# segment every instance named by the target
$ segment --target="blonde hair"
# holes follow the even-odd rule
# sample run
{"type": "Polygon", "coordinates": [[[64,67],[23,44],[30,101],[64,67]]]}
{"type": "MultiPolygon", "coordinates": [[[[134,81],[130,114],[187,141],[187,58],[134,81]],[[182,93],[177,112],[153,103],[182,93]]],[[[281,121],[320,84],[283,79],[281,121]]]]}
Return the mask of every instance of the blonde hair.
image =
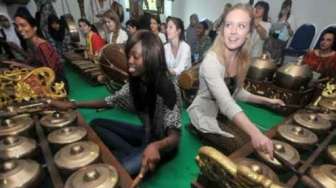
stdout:
{"type": "MultiPolygon", "coordinates": [[[[240,3],[235,5],[226,11],[223,17],[223,21],[220,27],[219,33],[210,49],[208,50],[215,53],[220,63],[225,64],[225,58],[223,54],[225,47],[226,49],[224,42],[224,28],[226,20],[227,15],[231,12],[235,10],[242,10],[248,13],[249,17],[251,18],[250,27],[250,33],[249,31],[250,35],[252,31],[253,17],[253,10],[251,6],[247,4],[244,4],[240,3]]],[[[238,87],[242,87],[249,67],[250,61],[249,49],[250,45],[250,38],[252,37],[248,37],[244,44],[242,46],[238,51],[237,56],[237,75],[238,87]]]]}
{"type": "Polygon", "coordinates": [[[119,35],[119,31],[121,27],[121,25],[119,17],[117,14],[117,13],[110,9],[105,12],[104,11],[103,17],[107,18],[115,22],[116,27],[116,31],[113,35],[112,42],[113,44],[117,42],[116,41],[119,35]]]}

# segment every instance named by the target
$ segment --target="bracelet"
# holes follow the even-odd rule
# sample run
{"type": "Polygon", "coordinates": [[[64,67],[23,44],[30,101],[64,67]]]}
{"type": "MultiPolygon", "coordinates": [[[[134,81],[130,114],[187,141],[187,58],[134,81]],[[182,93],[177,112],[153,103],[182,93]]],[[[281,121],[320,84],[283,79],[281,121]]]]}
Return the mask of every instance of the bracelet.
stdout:
{"type": "Polygon", "coordinates": [[[77,109],[78,106],[75,99],[70,99],[70,103],[71,102],[74,109],[77,109]]]}
{"type": "Polygon", "coordinates": [[[71,103],[72,103],[74,109],[77,109],[78,105],[77,105],[76,101],[72,101],[71,103]]]}

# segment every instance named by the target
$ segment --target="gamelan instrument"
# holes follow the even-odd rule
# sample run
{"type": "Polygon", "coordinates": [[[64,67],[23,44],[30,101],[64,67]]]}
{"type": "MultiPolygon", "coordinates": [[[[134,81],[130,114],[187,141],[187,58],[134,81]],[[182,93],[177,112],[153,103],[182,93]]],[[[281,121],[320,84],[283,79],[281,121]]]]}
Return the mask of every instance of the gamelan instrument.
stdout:
{"type": "Polygon", "coordinates": [[[47,67],[40,67],[42,68],[28,69],[20,69],[8,70],[0,72],[0,108],[17,103],[27,102],[35,100],[42,98],[46,98],[59,99],[66,97],[67,95],[63,82],[60,83],[54,82],[55,78],[55,74],[53,70],[47,67]]]}
{"type": "Polygon", "coordinates": [[[28,159],[26,160],[11,160],[0,163],[0,186],[3,188],[25,187],[38,187],[39,180],[40,182],[42,178],[42,172],[41,165],[39,164],[35,161],[28,159]]]}
{"type": "Polygon", "coordinates": [[[318,182],[324,187],[327,188],[331,188],[336,187],[336,166],[334,165],[325,164],[320,166],[314,167],[310,170],[310,176],[318,182]]]}
{"type": "Polygon", "coordinates": [[[334,144],[333,145],[329,145],[327,148],[327,151],[326,152],[328,157],[331,161],[332,163],[336,164],[336,145],[334,144]]]}
{"type": "MultiPolygon", "coordinates": [[[[284,142],[276,140],[273,139],[272,141],[274,145],[274,152],[281,156],[284,159],[289,163],[294,166],[296,166],[300,161],[300,156],[298,151],[292,146],[284,142]]],[[[269,155],[261,151],[257,151],[257,153],[260,157],[262,159],[266,162],[275,167],[283,168],[283,166],[281,162],[280,162],[275,158],[271,159],[269,155]]]]}
{"type": "Polygon", "coordinates": [[[63,145],[73,143],[81,140],[84,139],[87,134],[87,132],[85,128],[77,126],[70,126],[66,127],[58,129],[55,130],[50,133],[49,134],[47,138],[49,142],[50,143],[59,145],[63,145]]]}
{"type": "Polygon", "coordinates": [[[117,83],[123,84],[127,81],[128,77],[128,70],[127,59],[126,54],[123,47],[120,45],[114,44],[110,44],[105,46],[102,50],[99,58],[99,62],[102,69],[105,75],[108,79],[117,83]]]}
{"type": "Polygon", "coordinates": [[[94,164],[81,169],[71,175],[66,182],[65,187],[66,188],[93,188],[91,187],[100,188],[117,188],[119,181],[119,177],[117,171],[113,166],[105,164],[94,164]]]}
{"type": "Polygon", "coordinates": [[[331,124],[329,120],[324,119],[319,115],[314,113],[306,112],[296,112],[293,117],[294,121],[300,125],[301,126],[310,129],[315,132],[320,133],[322,133],[326,131],[331,128],[331,124]]]}
{"type": "Polygon", "coordinates": [[[56,166],[61,169],[64,170],[64,173],[72,172],[79,169],[80,168],[88,165],[98,160],[100,153],[98,145],[90,141],[80,141],[63,147],[55,154],[54,158],[56,166]]]}
{"type": "Polygon", "coordinates": [[[41,125],[49,130],[53,130],[59,128],[61,128],[67,126],[71,124],[75,121],[77,117],[77,113],[74,111],[65,111],[63,112],[57,111],[54,112],[49,114],[44,115],[40,120],[41,125]]]}
{"type": "Polygon", "coordinates": [[[217,187],[252,187],[275,188],[279,188],[284,187],[276,182],[276,177],[274,181],[273,178],[275,177],[270,174],[265,175],[266,171],[262,173],[259,167],[260,163],[256,163],[251,165],[247,165],[248,162],[240,162],[243,164],[237,164],[222,153],[211,147],[204,146],[200,148],[200,149],[196,158],[196,161],[202,173],[202,174],[206,174],[209,178],[217,182],[217,187]]]}
{"type": "Polygon", "coordinates": [[[297,90],[298,89],[307,87],[308,84],[312,78],[312,72],[308,66],[309,65],[303,64],[303,60],[301,56],[296,63],[289,63],[284,65],[277,70],[275,77],[275,84],[280,87],[293,90],[297,90]]]}
{"type": "Polygon", "coordinates": [[[77,43],[75,42],[80,42],[80,38],[79,33],[76,22],[72,15],[70,13],[68,14],[63,15],[66,25],[70,33],[70,37],[72,42],[77,43]]]}
{"type": "Polygon", "coordinates": [[[7,136],[22,135],[30,135],[30,133],[33,128],[34,122],[32,118],[31,118],[29,114],[22,114],[9,118],[3,119],[0,123],[0,138],[3,138],[7,136]]]}
{"type": "Polygon", "coordinates": [[[280,137],[286,141],[287,141],[295,146],[303,148],[307,148],[317,143],[318,142],[318,138],[316,134],[309,130],[309,129],[294,125],[284,124],[278,126],[277,132],[280,137]]]}
{"type": "Polygon", "coordinates": [[[33,139],[27,137],[19,136],[8,136],[0,140],[0,160],[19,159],[24,158],[30,156],[32,156],[35,151],[36,153],[37,146],[36,141],[33,139]]]}
{"type": "Polygon", "coordinates": [[[266,54],[262,54],[262,56],[254,59],[249,68],[247,74],[247,78],[252,80],[259,81],[272,80],[273,78],[274,73],[276,70],[276,64],[272,62],[272,59],[266,54]]]}

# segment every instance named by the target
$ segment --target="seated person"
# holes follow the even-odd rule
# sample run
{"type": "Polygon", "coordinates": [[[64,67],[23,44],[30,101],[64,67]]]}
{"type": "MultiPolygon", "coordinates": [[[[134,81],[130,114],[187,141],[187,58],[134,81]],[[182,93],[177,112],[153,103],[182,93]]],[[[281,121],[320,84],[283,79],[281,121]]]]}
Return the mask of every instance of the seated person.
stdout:
{"type": "Polygon", "coordinates": [[[335,77],[336,73],[336,35],[334,31],[330,30],[326,30],[322,35],[322,38],[319,44],[319,49],[315,49],[308,52],[307,53],[304,57],[304,63],[308,64],[312,70],[319,73],[323,76],[326,76],[335,77]]]}
{"type": "Polygon", "coordinates": [[[165,52],[165,56],[168,68],[171,75],[176,76],[180,75],[183,71],[191,67],[191,51],[190,47],[184,40],[184,28],[182,20],[178,18],[173,17],[169,17],[168,19],[167,26],[167,31],[168,41],[164,46],[165,52]]]}
{"type": "Polygon", "coordinates": [[[15,22],[17,29],[19,33],[26,41],[30,46],[28,49],[27,53],[30,58],[27,61],[26,59],[24,64],[17,64],[13,63],[13,65],[19,66],[38,67],[43,67],[43,66],[51,68],[55,73],[56,77],[56,81],[62,81],[66,84],[66,79],[64,74],[63,65],[60,61],[60,57],[55,48],[48,42],[39,35],[38,29],[35,20],[27,9],[21,6],[17,11],[15,15],[15,22]]]}
{"type": "Polygon", "coordinates": [[[270,36],[265,42],[264,49],[270,53],[272,58],[277,64],[281,64],[282,63],[283,51],[286,46],[287,42],[289,39],[294,33],[294,32],[289,21],[291,20],[289,20],[291,13],[292,0],[285,0],[282,5],[280,12],[278,16],[278,21],[272,24],[270,31],[270,36]]]}
{"type": "Polygon", "coordinates": [[[206,36],[206,32],[208,29],[208,24],[204,21],[201,22],[197,24],[199,25],[196,26],[197,36],[197,44],[195,48],[195,52],[192,56],[193,58],[193,62],[197,62],[202,59],[205,53],[210,47],[212,45],[212,41],[210,37],[207,34],[206,36]]]}
{"type": "Polygon", "coordinates": [[[165,34],[167,34],[166,30],[167,26],[165,22],[161,22],[160,27],[160,32],[164,34],[166,37],[167,39],[167,35],[165,34]]]}
{"type": "Polygon", "coordinates": [[[103,15],[103,20],[108,32],[108,36],[106,37],[108,44],[125,44],[128,38],[128,36],[126,32],[121,28],[121,24],[119,18],[119,16],[112,10],[107,10],[103,15]]]}
{"type": "Polygon", "coordinates": [[[111,10],[115,12],[118,16],[121,24],[122,22],[123,24],[124,18],[124,9],[122,5],[118,2],[117,1],[113,1],[111,6],[111,10]]]}
{"type": "Polygon", "coordinates": [[[133,19],[129,20],[126,22],[126,28],[129,36],[133,35],[139,28],[139,25],[137,21],[133,19]]]}
{"type": "Polygon", "coordinates": [[[273,146],[272,141],[261,132],[248,118],[237,103],[234,101],[237,99],[258,104],[271,105],[284,105],[283,101],[276,99],[272,99],[252,94],[245,90],[243,86],[250,59],[248,55],[248,44],[247,37],[251,34],[252,10],[250,6],[243,4],[237,4],[228,10],[218,34],[212,46],[201,63],[199,71],[199,87],[197,95],[187,110],[192,124],[191,127],[203,140],[220,149],[223,153],[228,154],[236,150],[249,140],[238,136],[242,131],[249,136],[244,136],[251,139],[252,146],[256,149],[266,152],[272,156],[273,154],[273,146]],[[218,112],[220,112],[237,127],[230,127],[226,125],[221,126],[222,122],[217,121],[218,112]],[[231,132],[235,129],[242,129],[238,132],[231,132]]]}
{"type": "Polygon", "coordinates": [[[138,126],[107,119],[96,119],[91,122],[92,126],[102,140],[114,153],[130,175],[136,175],[139,171],[141,167],[152,171],[159,162],[173,156],[177,149],[180,137],[181,117],[181,106],[182,102],[178,86],[169,79],[168,72],[164,57],[164,50],[161,41],[156,35],[151,32],[141,30],[131,36],[126,45],[126,52],[128,59],[129,82],[113,95],[105,98],[105,100],[86,102],[74,102],[52,101],[51,105],[60,109],[80,108],[81,107],[91,108],[114,107],[119,107],[128,111],[136,112],[141,120],[143,126],[138,126]]]}
{"type": "Polygon", "coordinates": [[[15,32],[15,29],[11,23],[7,16],[0,14],[0,38],[5,38],[6,41],[12,43],[13,43],[19,47],[20,47],[20,42],[18,37],[15,32]]]}
{"type": "Polygon", "coordinates": [[[269,5],[267,2],[263,1],[259,1],[255,4],[254,13],[254,27],[251,36],[251,45],[250,50],[251,48],[251,53],[250,53],[252,58],[257,58],[261,56],[263,52],[263,48],[265,40],[267,39],[269,35],[269,31],[271,27],[271,23],[268,22],[268,19],[269,5]]]}
{"type": "Polygon", "coordinates": [[[50,38],[49,39],[50,41],[54,46],[57,50],[60,55],[62,55],[66,52],[71,50],[71,47],[70,42],[71,44],[70,34],[68,30],[63,16],[60,20],[56,15],[51,14],[48,18],[48,30],[50,38]]]}
{"type": "Polygon", "coordinates": [[[105,42],[99,34],[97,30],[94,25],[90,24],[90,23],[88,20],[84,19],[79,19],[78,24],[79,22],[79,28],[86,38],[86,50],[88,54],[87,54],[90,59],[92,59],[99,54],[100,50],[105,44],[105,42]]]}
{"type": "Polygon", "coordinates": [[[150,24],[151,31],[157,35],[158,35],[163,44],[165,44],[167,42],[166,37],[164,33],[160,32],[160,24],[161,24],[160,20],[158,16],[151,15],[150,24]]]}
{"type": "MultiPolygon", "coordinates": [[[[197,41],[197,34],[196,27],[199,22],[199,19],[197,14],[192,14],[190,17],[190,25],[187,27],[186,32],[186,40],[187,44],[191,47],[191,52],[193,53],[195,49],[197,41]]],[[[168,17],[167,19],[167,25],[168,23],[168,17]]],[[[167,26],[168,28],[168,25],[167,26]]]]}

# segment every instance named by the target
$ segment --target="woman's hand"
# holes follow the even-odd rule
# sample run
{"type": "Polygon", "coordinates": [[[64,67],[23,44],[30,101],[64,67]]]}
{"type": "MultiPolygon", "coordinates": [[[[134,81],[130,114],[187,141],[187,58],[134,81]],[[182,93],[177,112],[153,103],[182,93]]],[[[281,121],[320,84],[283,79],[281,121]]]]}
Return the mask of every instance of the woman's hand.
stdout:
{"type": "Polygon", "coordinates": [[[63,110],[74,109],[76,108],[76,106],[75,102],[65,101],[55,100],[51,100],[49,104],[48,102],[49,106],[49,107],[53,107],[59,110],[63,110]]]}
{"type": "Polygon", "coordinates": [[[267,105],[271,107],[276,106],[278,107],[281,106],[285,106],[286,104],[280,99],[275,99],[267,98],[266,102],[266,106],[267,105]]]}
{"type": "Polygon", "coordinates": [[[155,171],[154,170],[157,164],[160,160],[160,154],[159,149],[156,145],[155,143],[150,143],[145,149],[143,153],[142,163],[142,167],[146,167],[144,168],[147,169],[151,171],[155,171]]]}
{"type": "Polygon", "coordinates": [[[269,154],[270,158],[273,159],[273,144],[271,140],[262,133],[261,132],[253,136],[251,136],[251,141],[252,145],[255,149],[263,152],[269,154]]]}
{"type": "Polygon", "coordinates": [[[172,75],[176,75],[176,73],[173,69],[169,69],[170,74],[172,75]]]}

